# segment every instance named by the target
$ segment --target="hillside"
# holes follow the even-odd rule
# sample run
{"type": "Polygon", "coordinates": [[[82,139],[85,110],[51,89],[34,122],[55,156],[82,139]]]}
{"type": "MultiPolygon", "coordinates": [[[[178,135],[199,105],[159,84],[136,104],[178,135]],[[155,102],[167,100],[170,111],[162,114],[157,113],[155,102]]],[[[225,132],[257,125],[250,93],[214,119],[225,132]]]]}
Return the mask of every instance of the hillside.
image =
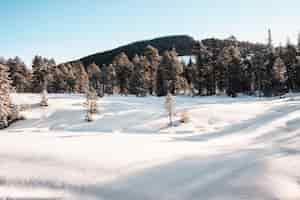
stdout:
{"type": "MultiPolygon", "coordinates": [[[[158,49],[161,55],[165,50],[169,50],[175,47],[177,52],[179,56],[190,56],[192,53],[192,49],[196,41],[193,37],[186,35],[179,35],[177,36],[170,36],[162,37],[150,40],[139,41],[107,51],[93,54],[79,59],[85,66],[87,66],[92,63],[96,63],[98,66],[102,66],[104,64],[110,64],[114,58],[116,56],[122,52],[125,52],[128,57],[131,58],[136,54],[142,55],[144,53],[146,46],[150,45],[158,49]]],[[[222,39],[209,38],[202,40],[203,44],[217,54],[225,47],[237,43],[241,50],[242,56],[250,52],[258,51],[264,47],[262,44],[256,44],[248,42],[235,41],[227,39],[222,40],[222,39]]]]}
{"type": "Polygon", "coordinates": [[[117,48],[112,50],[106,51],[101,53],[97,53],[80,59],[85,66],[86,66],[94,62],[98,65],[100,66],[103,64],[110,64],[115,56],[116,56],[122,52],[124,52],[129,56],[127,57],[131,58],[136,54],[142,54],[147,46],[151,45],[158,49],[161,54],[164,50],[168,50],[174,47],[176,48],[179,55],[189,55],[191,54],[191,50],[195,41],[192,37],[183,35],[181,36],[173,36],[157,38],[152,40],[148,40],[136,42],[123,46],[117,48]]]}

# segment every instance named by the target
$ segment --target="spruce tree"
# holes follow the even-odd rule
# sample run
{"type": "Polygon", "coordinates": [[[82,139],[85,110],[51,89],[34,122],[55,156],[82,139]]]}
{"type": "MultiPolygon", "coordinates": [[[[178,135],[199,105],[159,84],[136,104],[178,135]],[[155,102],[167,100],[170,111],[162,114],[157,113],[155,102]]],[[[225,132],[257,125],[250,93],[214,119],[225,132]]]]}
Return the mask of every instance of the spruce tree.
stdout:
{"type": "Polygon", "coordinates": [[[0,129],[5,127],[8,126],[8,121],[11,115],[12,110],[11,109],[10,91],[10,83],[8,71],[8,67],[4,65],[0,64],[0,129]]]}
{"type": "Polygon", "coordinates": [[[26,92],[30,91],[30,73],[23,61],[18,57],[13,58],[15,59],[8,59],[6,63],[9,68],[9,72],[11,81],[12,81],[11,85],[15,88],[17,92],[26,92]]]}
{"type": "Polygon", "coordinates": [[[115,57],[113,63],[116,69],[117,78],[119,86],[120,92],[120,94],[127,95],[129,91],[129,81],[133,71],[133,65],[130,61],[127,56],[123,51],[122,53],[115,57]]]}
{"type": "Polygon", "coordinates": [[[75,92],[82,93],[86,93],[88,91],[89,85],[89,78],[87,73],[82,63],[80,62],[74,62],[76,63],[72,63],[72,70],[75,77],[76,77],[75,84],[74,88],[75,92]]]}
{"type": "Polygon", "coordinates": [[[145,78],[147,82],[146,84],[148,85],[150,95],[154,95],[155,92],[157,94],[158,91],[156,90],[158,89],[157,82],[157,73],[158,69],[161,59],[158,49],[150,45],[149,44],[146,48],[144,55],[146,56],[148,63],[149,61],[149,65],[147,65],[146,71],[145,78]]]}
{"type": "Polygon", "coordinates": [[[104,89],[105,93],[110,94],[108,95],[113,95],[115,90],[114,90],[116,83],[116,77],[117,77],[115,68],[113,64],[109,64],[111,65],[107,65],[103,66],[103,80],[105,87],[104,89]]]}
{"type": "Polygon", "coordinates": [[[171,77],[173,76],[174,72],[172,72],[172,58],[169,52],[167,51],[165,51],[162,56],[161,62],[160,63],[158,67],[156,75],[157,75],[156,80],[156,94],[159,96],[165,96],[168,94],[170,87],[169,88],[170,83],[169,81],[173,79],[171,77]]]}
{"type": "Polygon", "coordinates": [[[287,75],[286,77],[287,70],[285,65],[283,61],[279,56],[275,61],[274,65],[273,66],[273,91],[274,95],[281,95],[285,93],[287,88],[286,89],[286,85],[287,75]]]}
{"type": "Polygon", "coordinates": [[[45,87],[46,82],[45,84],[46,75],[44,72],[43,68],[44,66],[44,59],[40,56],[35,56],[32,63],[32,81],[31,85],[32,89],[33,92],[38,93],[42,92],[45,87]]]}
{"type": "Polygon", "coordinates": [[[104,93],[102,90],[103,88],[101,84],[102,74],[101,70],[98,65],[97,65],[94,63],[91,64],[87,66],[87,71],[89,78],[89,86],[95,89],[97,93],[98,96],[103,96],[103,92],[104,93]]]}
{"type": "Polygon", "coordinates": [[[134,66],[134,68],[131,79],[130,80],[130,91],[131,93],[136,95],[137,96],[146,96],[147,92],[145,81],[144,67],[142,64],[141,60],[145,59],[143,58],[140,59],[138,55],[135,55],[132,62],[134,66]]]}

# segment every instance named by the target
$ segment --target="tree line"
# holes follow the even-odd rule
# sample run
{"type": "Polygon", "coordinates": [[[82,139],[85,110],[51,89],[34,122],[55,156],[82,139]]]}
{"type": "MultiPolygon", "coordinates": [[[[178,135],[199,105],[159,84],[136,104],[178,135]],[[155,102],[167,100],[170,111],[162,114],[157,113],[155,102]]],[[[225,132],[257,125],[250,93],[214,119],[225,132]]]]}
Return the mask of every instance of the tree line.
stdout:
{"type": "Polygon", "coordinates": [[[99,66],[94,63],[85,66],[79,61],[70,63],[56,64],[54,59],[49,59],[39,56],[35,56],[32,63],[32,70],[28,69],[19,57],[6,60],[0,58],[0,64],[7,66],[9,77],[11,81],[11,88],[19,92],[32,92],[37,93],[45,90],[51,93],[85,93],[91,88],[95,89],[99,97],[100,96],[116,94],[127,95],[132,94],[138,96],[156,95],[157,96],[166,96],[168,92],[174,95],[183,94],[197,96],[206,96],[224,94],[235,98],[239,93],[251,95],[264,96],[272,96],[281,95],[289,91],[299,91],[300,87],[300,61],[299,56],[300,42],[296,45],[292,45],[289,41],[285,46],[273,47],[271,36],[269,32],[269,43],[266,45],[262,45],[255,49],[246,46],[240,46],[234,37],[228,39],[228,44],[222,48],[212,47],[212,45],[207,46],[202,42],[196,42],[193,47],[192,52],[192,56],[189,62],[184,62],[178,57],[175,47],[160,54],[155,47],[149,45],[140,55],[136,54],[133,58],[129,58],[124,52],[116,56],[113,60],[111,64],[99,66]]]}

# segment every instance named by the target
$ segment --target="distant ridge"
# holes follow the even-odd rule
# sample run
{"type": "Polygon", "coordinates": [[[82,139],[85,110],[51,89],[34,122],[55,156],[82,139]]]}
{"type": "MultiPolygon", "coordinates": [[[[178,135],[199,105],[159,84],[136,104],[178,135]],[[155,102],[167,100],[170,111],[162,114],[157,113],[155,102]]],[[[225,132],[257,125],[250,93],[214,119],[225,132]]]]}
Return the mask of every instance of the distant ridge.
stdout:
{"type": "Polygon", "coordinates": [[[136,54],[143,54],[147,46],[150,45],[158,49],[161,54],[164,50],[169,50],[174,47],[177,51],[179,55],[183,56],[191,54],[191,50],[195,42],[194,38],[190,36],[186,35],[178,35],[176,36],[170,36],[162,37],[150,40],[139,41],[107,51],[98,53],[79,59],[82,63],[86,66],[94,62],[100,66],[103,64],[110,64],[116,55],[117,56],[119,53],[124,52],[131,58],[136,54]]]}
{"type": "MultiPolygon", "coordinates": [[[[102,66],[104,64],[111,64],[113,60],[116,56],[122,52],[125,52],[130,59],[134,57],[135,54],[142,55],[148,45],[150,45],[158,49],[161,55],[165,50],[169,50],[175,47],[179,56],[188,56],[192,55],[192,49],[194,45],[197,41],[193,37],[186,35],[175,35],[173,36],[169,36],[156,38],[151,40],[145,40],[131,43],[114,49],[98,53],[93,54],[71,62],[80,61],[86,66],[92,63],[96,63],[98,66],[102,66]]],[[[210,38],[202,40],[202,43],[217,54],[226,46],[238,44],[240,48],[242,55],[246,55],[250,51],[259,51],[264,48],[264,44],[254,44],[254,43],[238,41],[233,35],[229,38],[225,39],[220,39],[210,38]]]]}

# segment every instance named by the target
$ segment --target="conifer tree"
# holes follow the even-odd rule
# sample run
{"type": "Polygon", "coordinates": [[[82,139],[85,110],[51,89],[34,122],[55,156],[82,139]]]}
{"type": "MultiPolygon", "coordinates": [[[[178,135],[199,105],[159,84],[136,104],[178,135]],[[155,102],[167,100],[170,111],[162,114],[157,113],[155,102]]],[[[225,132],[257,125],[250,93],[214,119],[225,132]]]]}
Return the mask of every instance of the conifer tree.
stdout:
{"type": "Polygon", "coordinates": [[[94,88],[97,92],[98,96],[103,96],[103,94],[104,92],[102,91],[103,87],[101,87],[102,79],[102,74],[101,70],[97,64],[93,63],[89,65],[88,64],[87,71],[89,77],[89,81],[90,87],[94,88]]]}
{"type": "Polygon", "coordinates": [[[6,64],[9,68],[9,72],[11,81],[12,81],[11,85],[15,88],[17,92],[26,92],[30,91],[30,73],[26,66],[19,57],[14,57],[16,58],[12,59],[11,58],[7,60],[6,64]]]}
{"type": "Polygon", "coordinates": [[[115,68],[113,64],[109,64],[111,65],[104,65],[103,68],[103,79],[105,87],[104,92],[110,95],[114,94],[114,90],[116,83],[115,85],[116,79],[116,72],[115,68]]]}
{"type": "Polygon", "coordinates": [[[8,67],[4,65],[0,64],[0,129],[5,127],[8,126],[8,121],[12,111],[11,108],[10,91],[10,83],[8,71],[8,67]]]}
{"type": "Polygon", "coordinates": [[[171,72],[172,62],[172,58],[169,52],[167,51],[165,51],[162,56],[161,62],[160,63],[158,67],[156,75],[157,75],[156,80],[156,85],[157,89],[156,90],[156,94],[159,96],[165,96],[167,95],[170,88],[169,87],[169,81],[171,80],[172,74],[174,72],[171,72]]]}
{"type": "Polygon", "coordinates": [[[31,87],[32,85],[32,91],[38,93],[42,92],[45,87],[46,83],[45,81],[46,79],[46,74],[44,70],[44,59],[40,56],[35,56],[32,63],[32,71],[33,71],[31,87]]]}
{"type": "Polygon", "coordinates": [[[296,77],[296,72],[295,68],[297,53],[297,49],[289,42],[287,42],[287,45],[285,50],[282,56],[283,61],[286,67],[287,85],[288,90],[293,91],[295,90],[296,86],[295,87],[296,77]]]}
{"type": "Polygon", "coordinates": [[[226,92],[228,96],[235,97],[240,90],[241,66],[241,55],[238,47],[236,46],[229,46],[224,48],[220,56],[221,56],[221,63],[225,69],[226,73],[227,80],[226,81],[226,92]]]}
{"type": "Polygon", "coordinates": [[[286,74],[287,72],[286,67],[283,61],[279,56],[275,61],[274,65],[273,66],[273,90],[275,95],[282,95],[285,91],[286,93],[286,83],[285,85],[287,78],[286,74]]]}
{"type": "Polygon", "coordinates": [[[132,62],[134,66],[134,68],[132,76],[130,80],[130,91],[131,93],[136,95],[137,96],[146,96],[147,92],[145,82],[144,66],[142,64],[141,60],[145,59],[143,58],[140,59],[138,55],[135,55],[132,62]]]}
{"type": "Polygon", "coordinates": [[[157,82],[157,73],[158,69],[161,59],[158,49],[157,49],[150,45],[149,44],[146,48],[145,53],[144,53],[149,63],[149,65],[147,65],[145,77],[149,90],[150,95],[154,95],[155,92],[157,94],[158,91],[156,90],[158,89],[157,82]]]}
{"type": "Polygon", "coordinates": [[[115,57],[113,63],[116,69],[117,78],[120,90],[120,94],[127,95],[129,91],[129,82],[131,75],[133,71],[133,65],[130,61],[127,56],[123,51],[122,53],[115,57]]]}
{"type": "Polygon", "coordinates": [[[81,93],[86,93],[88,91],[89,85],[89,78],[87,73],[82,63],[80,62],[74,62],[76,63],[72,63],[73,71],[74,76],[76,77],[75,82],[75,88],[74,88],[76,92],[81,93]]]}

